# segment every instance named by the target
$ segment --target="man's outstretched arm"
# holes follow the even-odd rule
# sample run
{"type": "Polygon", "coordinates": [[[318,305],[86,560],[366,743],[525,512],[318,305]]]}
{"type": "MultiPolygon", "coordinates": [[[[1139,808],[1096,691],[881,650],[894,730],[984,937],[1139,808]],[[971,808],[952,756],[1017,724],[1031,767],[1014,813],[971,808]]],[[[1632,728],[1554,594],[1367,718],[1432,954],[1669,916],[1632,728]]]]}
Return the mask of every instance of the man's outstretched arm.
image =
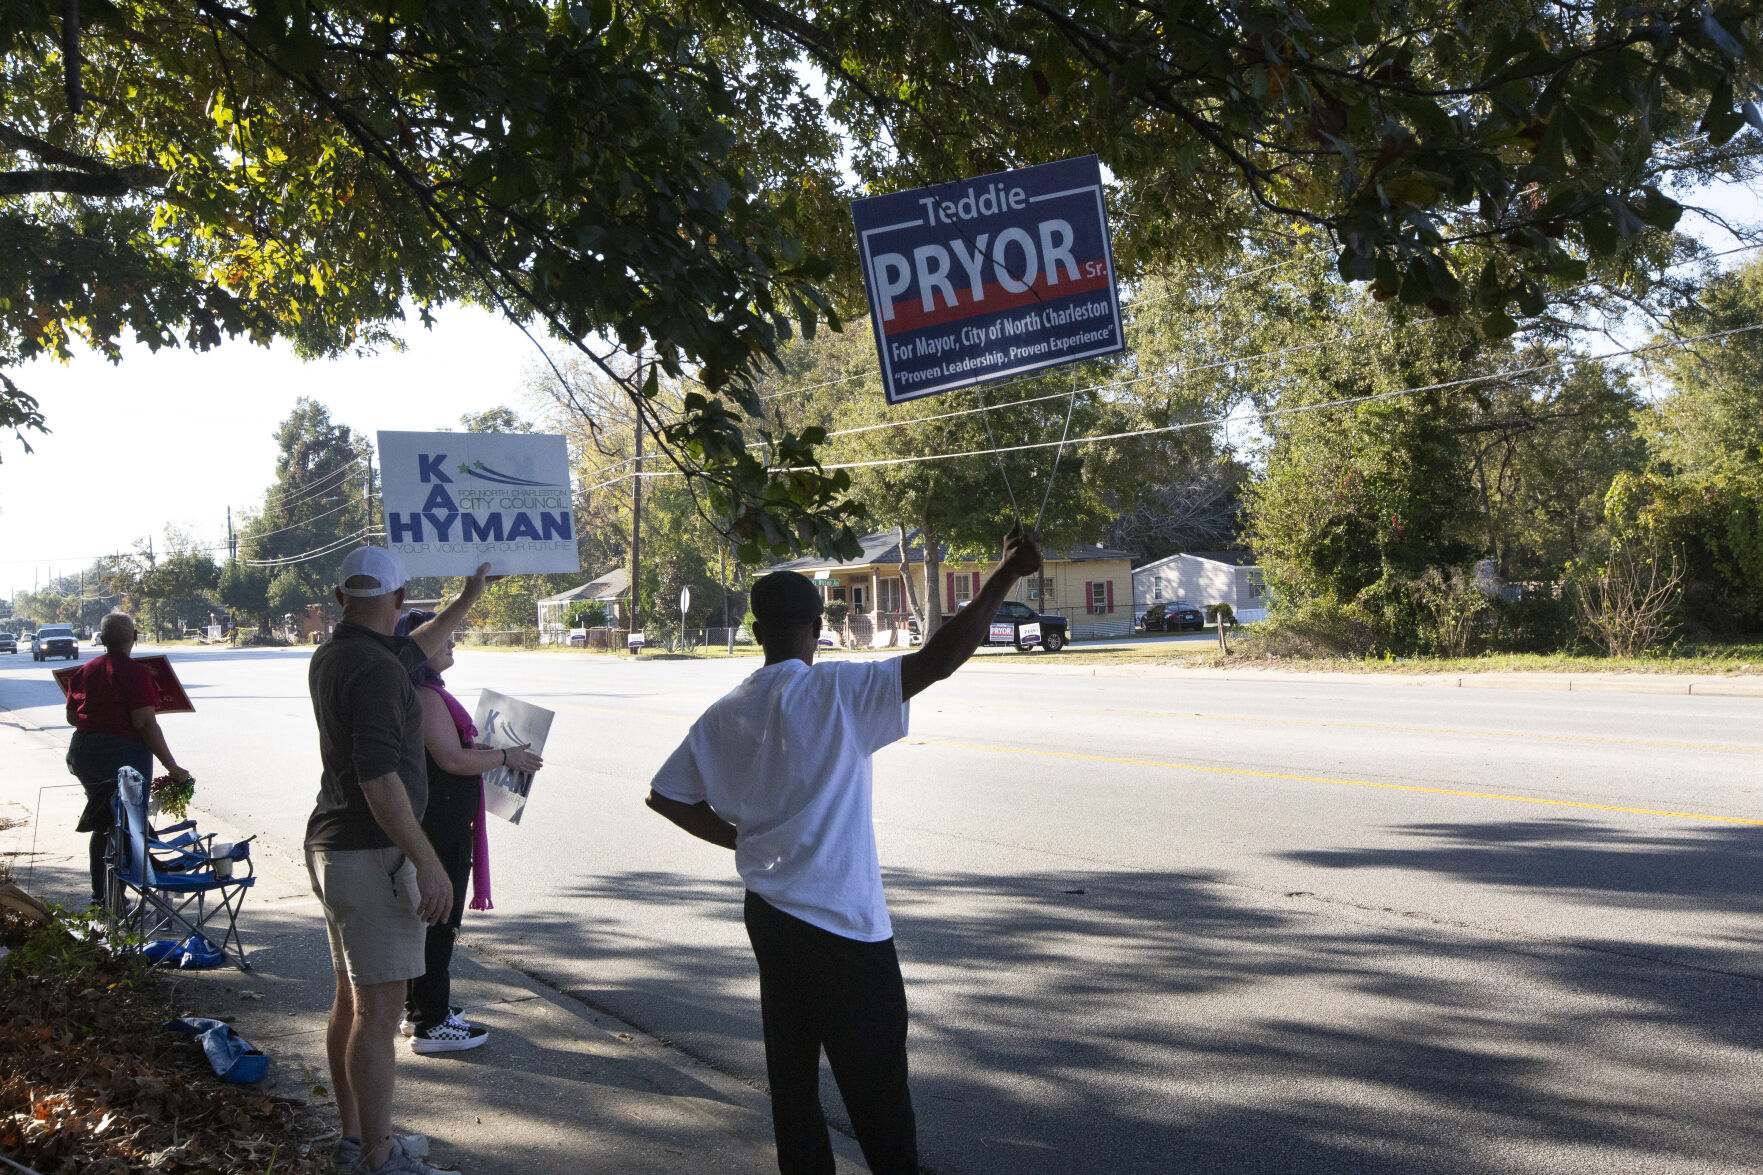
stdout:
{"type": "Polygon", "coordinates": [[[706,801],[688,805],[651,790],[645,802],[648,807],[693,835],[710,843],[732,850],[736,847],[736,829],[734,825],[718,816],[706,801]]]}
{"type": "Polygon", "coordinates": [[[985,640],[991,623],[1004,599],[1019,579],[1038,570],[1042,562],[1038,535],[1024,531],[1019,523],[1006,535],[1002,561],[986,580],[975,598],[933,633],[919,651],[902,657],[901,670],[902,700],[908,700],[928,686],[953,674],[985,640]]]}

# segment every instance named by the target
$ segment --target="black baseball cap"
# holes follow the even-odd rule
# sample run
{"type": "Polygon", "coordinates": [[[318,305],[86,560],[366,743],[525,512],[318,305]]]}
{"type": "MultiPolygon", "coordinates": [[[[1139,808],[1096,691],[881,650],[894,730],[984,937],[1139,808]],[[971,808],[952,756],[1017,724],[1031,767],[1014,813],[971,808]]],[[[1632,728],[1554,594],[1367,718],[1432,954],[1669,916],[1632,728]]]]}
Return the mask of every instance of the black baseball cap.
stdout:
{"type": "Polygon", "coordinates": [[[793,571],[777,571],[764,576],[754,583],[750,596],[750,606],[756,621],[767,624],[785,625],[805,623],[821,617],[825,608],[820,592],[806,577],[793,571]]]}

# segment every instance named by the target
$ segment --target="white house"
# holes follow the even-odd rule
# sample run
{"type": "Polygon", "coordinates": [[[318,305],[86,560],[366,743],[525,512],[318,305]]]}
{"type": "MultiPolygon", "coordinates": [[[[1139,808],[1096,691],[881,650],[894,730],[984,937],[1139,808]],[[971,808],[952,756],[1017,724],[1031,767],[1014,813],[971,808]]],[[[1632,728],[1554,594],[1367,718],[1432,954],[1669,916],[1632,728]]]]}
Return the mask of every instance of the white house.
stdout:
{"type": "Polygon", "coordinates": [[[604,606],[609,623],[614,627],[622,626],[628,601],[630,580],[627,569],[618,568],[593,581],[537,601],[537,619],[541,643],[567,643],[569,632],[564,618],[570,605],[579,602],[599,602],[604,606]]]}
{"type": "Polygon", "coordinates": [[[1247,622],[1265,619],[1267,602],[1262,573],[1251,551],[1185,552],[1148,563],[1132,571],[1135,617],[1153,604],[1184,604],[1201,608],[1220,602],[1229,603],[1238,621],[1247,622]]]}

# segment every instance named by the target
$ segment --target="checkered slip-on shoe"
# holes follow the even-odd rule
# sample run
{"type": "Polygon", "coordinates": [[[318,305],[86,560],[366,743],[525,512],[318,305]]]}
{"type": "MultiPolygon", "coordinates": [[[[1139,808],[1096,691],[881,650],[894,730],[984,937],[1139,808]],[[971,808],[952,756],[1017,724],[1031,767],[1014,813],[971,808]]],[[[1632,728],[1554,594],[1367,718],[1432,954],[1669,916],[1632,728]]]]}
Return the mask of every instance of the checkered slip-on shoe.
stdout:
{"type": "Polygon", "coordinates": [[[413,1034],[410,1038],[410,1046],[413,1052],[423,1055],[466,1050],[477,1048],[486,1042],[488,1033],[482,1026],[472,1024],[456,1016],[450,1016],[446,1022],[424,1031],[413,1034]]]}
{"type": "MultiPolygon", "coordinates": [[[[399,1023],[399,1034],[404,1037],[412,1037],[416,1031],[415,1023],[407,1011],[399,1023]]],[[[463,1012],[463,1008],[459,1006],[449,1006],[449,1018],[459,1018],[463,1012]]]]}

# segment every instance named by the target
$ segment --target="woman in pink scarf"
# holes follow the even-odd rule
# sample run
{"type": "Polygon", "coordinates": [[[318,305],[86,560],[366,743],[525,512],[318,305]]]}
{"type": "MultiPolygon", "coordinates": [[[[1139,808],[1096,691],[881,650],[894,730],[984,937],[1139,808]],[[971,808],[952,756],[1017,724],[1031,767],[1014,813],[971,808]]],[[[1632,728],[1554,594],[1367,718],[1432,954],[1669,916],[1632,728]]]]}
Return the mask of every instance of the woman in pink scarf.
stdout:
{"type": "MultiPolygon", "coordinates": [[[[491,909],[481,773],[505,765],[523,773],[540,770],[543,760],[523,746],[503,749],[478,748],[473,741],[478,733],[467,712],[445,687],[440,674],[454,664],[452,640],[446,648],[410,674],[422,707],[429,794],[421,824],[453,883],[454,902],[448,918],[427,929],[425,975],[410,982],[402,1030],[415,1053],[426,1054],[468,1050],[485,1043],[488,1029],[464,1020],[450,1003],[450,961],[465,907],[466,875],[471,873],[473,909],[491,909]]],[[[394,632],[404,636],[434,615],[414,609],[400,619],[394,632]]]]}

